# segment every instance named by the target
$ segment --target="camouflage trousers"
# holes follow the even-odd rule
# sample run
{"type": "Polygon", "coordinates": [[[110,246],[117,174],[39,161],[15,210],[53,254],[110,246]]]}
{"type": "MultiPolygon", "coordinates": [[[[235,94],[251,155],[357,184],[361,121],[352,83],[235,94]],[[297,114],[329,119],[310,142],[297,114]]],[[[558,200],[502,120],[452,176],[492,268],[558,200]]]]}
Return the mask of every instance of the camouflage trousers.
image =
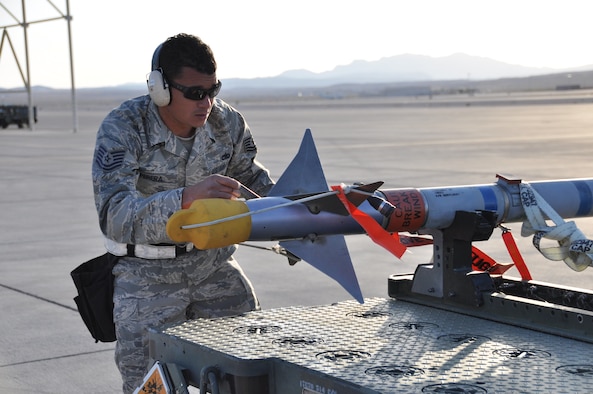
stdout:
{"type": "Polygon", "coordinates": [[[224,249],[210,251],[195,251],[174,259],[148,260],[129,257],[121,258],[112,271],[115,275],[114,298],[114,317],[117,340],[115,354],[115,361],[122,376],[124,393],[132,393],[141,383],[149,368],[148,329],[170,323],[182,322],[188,319],[227,316],[259,309],[259,304],[256,298],[251,284],[234,258],[224,249]]]}

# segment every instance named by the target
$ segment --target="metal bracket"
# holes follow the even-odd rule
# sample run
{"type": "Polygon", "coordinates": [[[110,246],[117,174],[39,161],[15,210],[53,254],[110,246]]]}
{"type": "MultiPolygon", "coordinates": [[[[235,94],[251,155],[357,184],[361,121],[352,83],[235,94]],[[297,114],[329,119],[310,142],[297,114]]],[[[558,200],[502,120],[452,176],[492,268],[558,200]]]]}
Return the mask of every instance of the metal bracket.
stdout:
{"type": "Polygon", "coordinates": [[[472,212],[458,211],[451,226],[442,230],[427,230],[426,233],[433,235],[433,260],[431,264],[421,265],[417,267],[414,277],[411,292],[441,299],[444,303],[462,304],[480,306],[483,302],[482,292],[494,291],[494,286],[488,273],[472,271],[472,241],[489,239],[495,226],[495,218],[492,212],[472,212]]]}

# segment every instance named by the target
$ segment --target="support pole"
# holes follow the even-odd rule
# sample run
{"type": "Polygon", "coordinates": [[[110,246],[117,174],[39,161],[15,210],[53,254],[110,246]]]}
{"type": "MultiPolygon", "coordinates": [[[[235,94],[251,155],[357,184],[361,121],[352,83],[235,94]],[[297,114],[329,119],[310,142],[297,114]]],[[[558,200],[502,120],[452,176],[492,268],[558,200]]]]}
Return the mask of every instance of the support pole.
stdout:
{"type": "Polygon", "coordinates": [[[26,15],[25,0],[22,0],[22,18],[23,16],[22,24],[24,35],[25,57],[26,77],[25,86],[27,91],[28,101],[28,118],[29,130],[33,131],[34,119],[34,114],[32,93],[30,73],[29,49],[28,44],[28,24],[26,15]]]}
{"type": "Polygon", "coordinates": [[[71,94],[73,122],[73,132],[76,133],[78,129],[77,104],[76,97],[75,81],[74,76],[73,51],[72,40],[71,20],[72,18],[70,14],[69,0],[66,0],[66,17],[68,29],[69,52],[70,60],[71,86],[71,94]]]}
{"type": "Polygon", "coordinates": [[[24,84],[28,99],[28,117],[29,129],[33,130],[36,119],[36,109],[34,105],[32,90],[28,38],[28,28],[30,24],[45,22],[64,19],[67,21],[69,52],[71,87],[72,112],[73,116],[73,131],[77,133],[78,127],[78,119],[77,112],[76,91],[74,78],[73,52],[71,23],[72,17],[70,13],[70,7],[69,0],[66,0],[66,15],[53,4],[51,0],[46,0],[61,16],[31,21],[27,20],[26,7],[26,0],[21,0],[22,14],[22,20],[15,16],[0,0],[0,7],[17,23],[0,26],[3,30],[2,37],[0,41],[0,56],[1,56],[5,37],[8,40],[22,80],[24,84]],[[24,72],[18,58],[10,39],[6,28],[19,27],[23,28],[26,66],[24,72]]]}

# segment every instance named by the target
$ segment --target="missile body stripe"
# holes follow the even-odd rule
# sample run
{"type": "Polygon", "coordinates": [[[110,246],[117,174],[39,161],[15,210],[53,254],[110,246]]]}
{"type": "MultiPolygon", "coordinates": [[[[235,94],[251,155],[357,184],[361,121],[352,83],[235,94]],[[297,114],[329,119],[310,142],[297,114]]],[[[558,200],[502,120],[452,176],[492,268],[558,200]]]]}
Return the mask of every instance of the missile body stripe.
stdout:
{"type": "Polygon", "coordinates": [[[580,201],[576,216],[585,216],[591,212],[593,204],[593,198],[591,190],[587,185],[588,184],[584,181],[577,180],[579,181],[574,181],[574,184],[578,191],[580,199],[580,201]]]}
{"type": "Polygon", "coordinates": [[[492,189],[492,187],[479,187],[479,189],[484,199],[484,206],[485,210],[490,211],[496,211],[498,210],[498,206],[496,196],[492,189]]]}

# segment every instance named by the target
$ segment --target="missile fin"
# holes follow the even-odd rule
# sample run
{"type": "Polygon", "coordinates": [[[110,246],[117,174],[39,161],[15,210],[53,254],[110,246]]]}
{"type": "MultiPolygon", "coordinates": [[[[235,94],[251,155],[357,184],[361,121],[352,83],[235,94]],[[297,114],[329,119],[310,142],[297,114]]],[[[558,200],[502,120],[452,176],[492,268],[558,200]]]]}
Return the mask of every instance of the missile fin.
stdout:
{"type": "MultiPolygon", "coordinates": [[[[280,246],[324,273],[337,282],[360,303],[364,302],[362,294],[343,234],[319,237],[314,240],[309,239],[281,241],[280,246]]],[[[282,197],[323,192],[330,190],[327,183],[310,129],[306,129],[298,152],[289,165],[268,194],[268,196],[282,196],[282,197]]],[[[326,203],[317,205],[309,209],[318,210],[337,210],[342,214],[348,214],[335,202],[339,201],[333,195],[326,203]]]]}
{"type": "Polygon", "coordinates": [[[341,235],[332,235],[330,236],[318,237],[313,241],[309,239],[282,241],[278,244],[296,256],[297,256],[339,283],[349,294],[362,304],[364,301],[360,287],[348,250],[344,237],[341,235]]]}
{"type": "Polygon", "coordinates": [[[307,128],[303,138],[298,152],[289,165],[268,194],[268,196],[280,196],[295,195],[328,191],[329,189],[321,164],[312,135],[311,130],[307,128]]]}
{"type": "MultiPolygon", "coordinates": [[[[311,212],[316,213],[321,212],[321,211],[334,213],[343,216],[347,216],[350,214],[343,204],[336,195],[331,195],[324,197],[322,197],[302,203],[307,206],[311,212]]],[[[304,198],[320,194],[320,191],[315,193],[309,193],[300,195],[288,196],[282,196],[285,198],[291,200],[295,200],[304,198]]]]}
{"type": "MultiPolygon", "coordinates": [[[[306,202],[303,203],[309,208],[311,212],[316,213],[321,211],[334,213],[343,216],[347,216],[351,214],[336,195],[328,195],[330,196],[323,197],[306,202]]],[[[369,198],[369,193],[373,193],[384,183],[381,181],[370,184],[359,185],[351,189],[354,190],[359,190],[365,193],[349,193],[347,197],[350,202],[356,206],[358,206],[369,198]]],[[[319,194],[320,192],[310,193],[292,196],[288,195],[283,197],[291,200],[295,200],[319,194]]]]}
{"type": "MultiPolygon", "coordinates": [[[[372,193],[376,191],[385,182],[379,181],[369,184],[364,184],[351,188],[353,189],[362,191],[368,193],[372,193]]],[[[357,207],[361,204],[368,199],[368,195],[360,193],[350,193],[347,197],[349,201],[357,207]]]]}

